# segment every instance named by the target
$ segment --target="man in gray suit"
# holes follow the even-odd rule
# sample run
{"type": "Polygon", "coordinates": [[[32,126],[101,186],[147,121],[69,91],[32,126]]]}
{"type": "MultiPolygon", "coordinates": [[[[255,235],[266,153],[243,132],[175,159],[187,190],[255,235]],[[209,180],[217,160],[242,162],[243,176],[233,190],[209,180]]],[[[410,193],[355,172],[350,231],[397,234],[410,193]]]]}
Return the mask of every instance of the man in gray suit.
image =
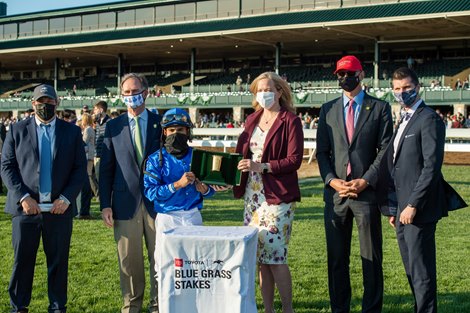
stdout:
{"type": "Polygon", "coordinates": [[[353,220],[355,220],[358,229],[362,261],[364,293],[362,304],[362,312],[381,312],[383,295],[382,250],[381,219],[375,192],[378,176],[379,164],[392,135],[392,118],[389,104],[366,94],[361,88],[364,73],[360,62],[355,56],[345,56],[337,62],[336,73],[340,85],[344,91],[343,95],[339,98],[324,104],[321,109],[317,137],[317,158],[321,175],[325,183],[324,192],[325,209],[324,216],[327,246],[330,305],[333,313],[350,311],[351,290],[349,272],[349,260],[353,220]]]}
{"type": "Polygon", "coordinates": [[[124,301],[121,313],[136,313],[141,312],[143,302],[145,286],[144,256],[142,241],[145,240],[150,266],[150,303],[148,308],[150,313],[158,313],[154,258],[155,240],[155,218],[156,214],[153,209],[153,204],[143,196],[143,179],[142,162],[151,154],[160,148],[161,129],[159,116],[151,112],[145,108],[145,100],[148,94],[148,83],[144,76],[130,72],[121,79],[121,89],[122,97],[128,108],[128,112],[107,122],[105,132],[101,154],[99,189],[99,195],[103,221],[109,227],[113,227],[115,240],[117,244],[120,273],[121,290],[124,301]]]}

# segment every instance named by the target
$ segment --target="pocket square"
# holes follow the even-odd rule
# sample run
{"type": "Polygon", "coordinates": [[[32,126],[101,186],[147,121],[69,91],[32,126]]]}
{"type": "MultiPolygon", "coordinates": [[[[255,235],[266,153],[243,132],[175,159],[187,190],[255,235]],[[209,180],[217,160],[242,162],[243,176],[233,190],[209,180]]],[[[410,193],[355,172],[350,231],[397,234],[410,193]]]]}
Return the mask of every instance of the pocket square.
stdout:
{"type": "Polygon", "coordinates": [[[411,137],[415,136],[415,134],[408,134],[410,135],[405,135],[405,139],[411,137]]]}

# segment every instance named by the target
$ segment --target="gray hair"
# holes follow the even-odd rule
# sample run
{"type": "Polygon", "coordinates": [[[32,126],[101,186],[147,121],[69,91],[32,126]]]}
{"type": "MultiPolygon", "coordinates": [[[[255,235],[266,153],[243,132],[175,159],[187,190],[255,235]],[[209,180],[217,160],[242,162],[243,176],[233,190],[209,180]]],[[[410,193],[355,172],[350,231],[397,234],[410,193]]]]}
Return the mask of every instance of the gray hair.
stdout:
{"type": "Polygon", "coordinates": [[[141,84],[142,90],[147,90],[149,87],[148,81],[144,75],[137,73],[129,73],[127,74],[126,74],[121,78],[120,89],[122,89],[123,85],[124,84],[126,80],[133,78],[138,80],[141,84]]]}

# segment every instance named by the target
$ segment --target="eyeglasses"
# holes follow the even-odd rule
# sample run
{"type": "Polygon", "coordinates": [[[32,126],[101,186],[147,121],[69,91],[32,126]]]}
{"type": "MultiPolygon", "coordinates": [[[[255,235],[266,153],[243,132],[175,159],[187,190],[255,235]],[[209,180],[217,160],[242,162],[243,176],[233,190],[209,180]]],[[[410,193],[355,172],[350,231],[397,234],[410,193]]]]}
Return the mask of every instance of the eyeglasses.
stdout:
{"type": "Polygon", "coordinates": [[[343,77],[347,76],[350,77],[354,77],[360,72],[358,71],[341,71],[337,72],[337,74],[339,77],[343,77]]]}
{"type": "Polygon", "coordinates": [[[171,114],[164,116],[162,119],[162,124],[166,124],[174,120],[174,121],[186,123],[189,123],[188,118],[188,117],[182,114],[171,114]]]}

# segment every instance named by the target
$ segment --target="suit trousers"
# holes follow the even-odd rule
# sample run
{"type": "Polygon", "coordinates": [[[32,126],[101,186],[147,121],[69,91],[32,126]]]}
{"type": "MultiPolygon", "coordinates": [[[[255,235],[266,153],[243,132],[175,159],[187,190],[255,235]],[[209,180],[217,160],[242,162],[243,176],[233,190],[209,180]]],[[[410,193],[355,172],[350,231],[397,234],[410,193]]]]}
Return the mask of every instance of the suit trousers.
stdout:
{"type": "Polygon", "coordinates": [[[436,266],[436,255],[435,234],[437,221],[433,223],[413,224],[404,225],[397,220],[396,227],[397,239],[403,263],[408,280],[414,299],[414,312],[419,313],[433,313],[437,312],[437,289],[436,266]]]}
{"type": "Polygon", "coordinates": [[[141,312],[143,302],[145,286],[145,273],[143,243],[144,238],[149,261],[150,277],[150,294],[149,313],[158,312],[157,293],[154,256],[156,237],[154,219],[150,216],[145,207],[142,203],[132,219],[128,220],[114,220],[114,236],[117,244],[120,272],[120,282],[121,290],[124,302],[121,313],[137,313],[141,312]]]}
{"type": "Polygon", "coordinates": [[[376,204],[348,199],[344,199],[340,204],[326,203],[324,217],[327,244],[328,274],[329,291],[331,308],[333,313],[339,313],[350,312],[351,291],[349,265],[353,220],[355,220],[358,230],[362,263],[364,293],[362,303],[362,312],[381,312],[383,300],[382,242],[381,219],[380,212],[376,204]]]}
{"type": "Polygon", "coordinates": [[[44,213],[36,215],[22,215],[14,216],[12,220],[12,242],[14,254],[14,259],[13,270],[9,286],[10,302],[12,306],[12,312],[16,312],[20,310],[25,310],[29,306],[31,299],[33,280],[37,253],[41,237],[43,242],[43,247],[46,257],[48,280],[49,313],[66,312],[67,292],[68,265],[70,242],[72,231],[72,216],[70,207],[64,215],[57,215],[48,213],[44,213]]]}

